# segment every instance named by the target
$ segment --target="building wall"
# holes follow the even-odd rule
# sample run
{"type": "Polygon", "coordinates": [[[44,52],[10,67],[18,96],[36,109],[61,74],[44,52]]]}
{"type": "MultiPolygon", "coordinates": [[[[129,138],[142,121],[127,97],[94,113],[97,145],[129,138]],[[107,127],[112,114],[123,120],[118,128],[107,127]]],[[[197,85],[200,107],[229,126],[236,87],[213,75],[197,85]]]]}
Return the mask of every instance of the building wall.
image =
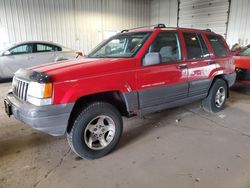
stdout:
{"type": "Polygon", "coordinates": [[[227,41],[229,44],[231,46],[236,43],[240,43],[242,45],[246,45],[250,44],[250,1],[248,0],[232,0],[231,2],[231,6],[229,18],[228,33],[227,41]]]}
{"type": "MultiPolygon", "coordinates": [[[[28,40],[40,40],[51,41],[62,44],[76,50],[81,50],[87,53],[103,39],[123,29],[152,24],[163,23],[169,26],[177,26],[178,0],[52,0],[0,0],[0,49],[10,43],[28,40]]],[[[249,17],[250,9],[250,0],[231,0],[231,4],[227,36],[227,40],[230,46],[237,42],[243,45],[250,44],[250,21],[249,17]]]]}
{"type": "Polygon", "coordinates": [[[229,2],[228,0],[180,0],[179,22],[179,26],[189,28],[206,29],[210,28],[209,29],[226,37],[227,23],[228,18],[229,2]]]}
{"type": "Polygon", "coordinates": [[[177,21],[178,5],[178,1],[176,0],[151,0],[150,3],[150,23],[151,25],[161,23],[167,24],[165,25],[170,26],[176,27],[177,25],[177,21]]]}
{"type": "Polygon", "coordinates": [[[5,46],[10,43],[29,40],[40,40],[51,41],[62,44],[76,50],[82,50],[86,53],[106,37],[123,29],[135,27],[149,24],[149,16],[150,5],[149,0],[52,0],[0,0],[0,48],[5,46]]]}

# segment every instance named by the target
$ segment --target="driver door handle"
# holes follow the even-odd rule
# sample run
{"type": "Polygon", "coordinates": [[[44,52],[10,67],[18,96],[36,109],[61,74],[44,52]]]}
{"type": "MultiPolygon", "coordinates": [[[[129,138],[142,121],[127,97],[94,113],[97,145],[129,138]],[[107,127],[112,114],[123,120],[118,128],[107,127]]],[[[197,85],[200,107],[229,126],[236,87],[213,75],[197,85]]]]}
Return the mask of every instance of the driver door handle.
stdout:
{"type": "Polygon", "coordinates": [[[186,69],[187,68],[187,64],[180,64],[179,66],[178,64],[178,69],[186,69]]]}

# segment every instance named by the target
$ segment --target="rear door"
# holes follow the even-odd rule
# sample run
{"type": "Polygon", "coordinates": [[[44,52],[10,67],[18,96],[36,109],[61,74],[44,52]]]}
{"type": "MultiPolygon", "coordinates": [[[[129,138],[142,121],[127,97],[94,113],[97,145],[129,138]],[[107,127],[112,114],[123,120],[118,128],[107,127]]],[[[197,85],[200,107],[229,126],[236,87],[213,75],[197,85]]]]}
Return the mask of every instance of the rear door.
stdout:
{"type": "Polygon", "coordinates": [[[210,44],[213,54],[213,61],[217,64],[218,68],[218,70],[223,71],[223,73],[231,73],[232,70],[234,70],[233,59],[233,58],[229,49],[225,41],[222,36],[214,34],[206,34],[207,39],[209,44],[210,44]]]}
{"type": "Polygon", "coordinates": [[[157,65],[143,66],[138,70],[137,75],[137,82],[139,97],[139,101],[140,109],[143,109],[154,106],[163,105],[171,102],[180,100],[186,98],[188,93],[187,66],[182,64],[181,46],[179,40],[179,32],[161,31],[151,44],[147,52],[148,53],[160,53],[161,57],[161,63],[157,65]]]}
{"type": "Polygon", "coordinates": [[[183,40],[185,47],[185,57],[184,57],[186,61],[188,69],[188,73],[189,89],[188,96],[191,97],[198,98],[202,98],[206,96],[212,81],[212,77],[211,79],[210,76],[212,72],[217,66],[213,59],[211,59],[212,53],[211,55],[206,44],[204,35],[202,33],[196,32],[191,32],[187,31],[182,33],[183,40]]]}
{"type": "Polygon", "coordinates": [[[43,64],[51,63],[55,61],[57,57],[57,52],[59,49],[60,48],[56,46],[51,44],[43,43],[36,43],[34,47],[34,56],[31,62],[30,66],[35,66],[43,64]]]}

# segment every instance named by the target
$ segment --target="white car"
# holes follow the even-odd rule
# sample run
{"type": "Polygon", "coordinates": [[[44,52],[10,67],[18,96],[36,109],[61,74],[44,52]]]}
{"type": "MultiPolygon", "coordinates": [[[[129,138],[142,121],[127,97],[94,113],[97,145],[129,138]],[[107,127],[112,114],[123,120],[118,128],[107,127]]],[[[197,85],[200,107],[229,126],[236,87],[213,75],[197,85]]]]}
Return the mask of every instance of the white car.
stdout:
{"type": "Polygon", "coordinates": [[[1,52],[0,53],[0,80],[5,79],[12,78],[15,72],[20,68],[26,68],[58,61],[77,58],[81,54],[63,46],[56,44],[48,42],[40,41],[31,41],[27,42],[17,43],[9,47],[1,52]]]}

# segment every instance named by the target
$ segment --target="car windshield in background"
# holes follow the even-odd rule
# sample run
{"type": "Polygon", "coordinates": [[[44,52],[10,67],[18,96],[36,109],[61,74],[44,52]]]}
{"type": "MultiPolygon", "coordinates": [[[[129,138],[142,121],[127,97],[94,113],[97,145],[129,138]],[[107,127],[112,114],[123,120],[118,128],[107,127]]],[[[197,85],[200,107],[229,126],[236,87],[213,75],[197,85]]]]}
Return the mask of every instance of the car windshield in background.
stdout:
{"type": "Polygon", "coordinates": [[[239,54],[239,56],[250,56],[250,47],[247,48],[242,50],[239,54]]]}
{"type": "Polygon", "coordinates": [[[117,35],[102,43],[87,56],[87,57],[94,58],[119,58],[125,58],[132,57],[137,53],[151,33],[149,32],[140,32],[138,33],[126,33],[117,35]]]}

